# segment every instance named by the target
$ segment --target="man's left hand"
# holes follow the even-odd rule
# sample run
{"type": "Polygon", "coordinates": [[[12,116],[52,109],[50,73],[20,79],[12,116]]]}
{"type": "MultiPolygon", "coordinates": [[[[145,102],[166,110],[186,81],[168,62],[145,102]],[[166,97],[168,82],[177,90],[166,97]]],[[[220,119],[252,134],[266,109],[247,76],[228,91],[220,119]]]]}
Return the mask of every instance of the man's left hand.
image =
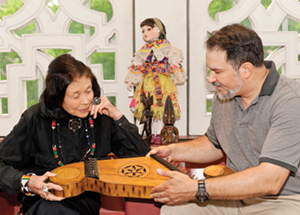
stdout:
{"type": "Polygon", "coordinates": [[[195,199],[195,194],[197,193],[198,189],[198,181],[190,178],[190,177],[180,172],[157,169],[158,174],[163,176],[170,177],[170,179],[162,184],[159,185],[155,187],[151,190],[152,194],[150,196],[154,201],[163,203],[169,205],[173,205],[183,203],[195,199]]]}

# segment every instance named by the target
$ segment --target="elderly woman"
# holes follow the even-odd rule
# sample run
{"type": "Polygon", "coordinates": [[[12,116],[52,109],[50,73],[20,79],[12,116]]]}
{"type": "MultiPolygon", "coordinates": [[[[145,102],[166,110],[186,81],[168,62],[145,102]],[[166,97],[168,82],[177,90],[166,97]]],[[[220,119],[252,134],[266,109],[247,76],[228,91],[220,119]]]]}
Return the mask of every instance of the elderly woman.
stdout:
{"type": "Polygon", "coordinates": [[[47,179],[56,175],[48,171],[65,164],[82,161],[87,158],[105,159],[108,154],[112,152],[120,157],[144,156],[149,151],[149,147],[143,140],[139,134],[136,126],[128,122],[124,115],[104,96],[100,97],[100,88],[95,77],[87,66],[67,53],[53,60],[49,66],[46,81],[46,86],[40,98],[39,103],[31,107],[23,113],[18,123],[0,144],[0,190],[5,190],[11,193],[19,193],[18,199],[21,203],[21,209],[24,214],[98,214],[101,205],[100,194],[92,192],[86,192],[76,197],[63,199],[47,192],[47,189],[61,190],[59,186],[51,183],[47,183],[47,179]]]}

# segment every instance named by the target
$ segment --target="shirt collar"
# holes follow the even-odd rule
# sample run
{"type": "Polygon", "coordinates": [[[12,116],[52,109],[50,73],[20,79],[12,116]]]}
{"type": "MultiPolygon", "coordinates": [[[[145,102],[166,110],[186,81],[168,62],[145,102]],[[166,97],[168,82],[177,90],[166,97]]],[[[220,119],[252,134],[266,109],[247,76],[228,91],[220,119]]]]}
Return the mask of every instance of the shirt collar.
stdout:
{"type": "Polygon", "coordinates": [[[269,73],[266,78],[263,85],[262,86],[259,96],[261,96],[268,95],[268,96],[272,95],[272,94],[274,90],[277,85],[280,75],[276,69],[275,63],[272,61],[265,61],[264,63],[265,67],[269,70],[269,73]]]}

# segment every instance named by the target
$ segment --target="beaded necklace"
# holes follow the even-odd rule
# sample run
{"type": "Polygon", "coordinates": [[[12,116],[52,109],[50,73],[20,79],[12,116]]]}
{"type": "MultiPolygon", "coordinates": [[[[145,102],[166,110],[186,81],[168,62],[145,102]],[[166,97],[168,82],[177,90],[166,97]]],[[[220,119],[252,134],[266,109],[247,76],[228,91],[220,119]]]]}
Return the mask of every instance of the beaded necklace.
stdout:
{"type": "MultiPolygon", "coordinates": [[[[88,129],[86,128],[85,130],[86,134],[86,138],[88,142],[89,147],[91,147],[89,151],[86,152],[89,153],[88,157],[93,157],[95,152],[96,145],[95,141],[95,137],[94,126],[93,119],[90,117],[88,121],[89,121],[89,124],[92,131],[92,145],[90,145],[90,142],[88,133],[88,129]]],[[[54,156],[56,159],[60,167],[64,165],[61,160],[60,160],[57,152],[57,148],[55,140],[55,133],[56,125],[56,120],[53,120],[52,123],[52,148],[54,156]]]]}

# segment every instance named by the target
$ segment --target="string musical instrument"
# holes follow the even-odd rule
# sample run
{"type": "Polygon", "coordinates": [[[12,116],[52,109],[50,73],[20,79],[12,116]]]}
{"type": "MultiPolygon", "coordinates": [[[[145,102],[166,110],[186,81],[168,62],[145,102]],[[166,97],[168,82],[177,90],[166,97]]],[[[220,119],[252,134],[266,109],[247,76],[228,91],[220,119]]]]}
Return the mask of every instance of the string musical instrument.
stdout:
{"type": "Polygon", "coordinates": [[[51,172],[56,173],[56,176],[49,179],[49,182],[60,185],[63,189],[62,191],[52,190],[50,191],[55,195],[61,197],[73,197],[81,194],[86,191],[94,191],[108,196],[129,197],[150,199],[151,189],[156,186],[163,183],[170,178],[159,175],[156,170],[159,169],[178,171],[184,173],[184,172],[157,155],[152,155],[149,157],[125,158],[121,159],[103,160],[90,159],[84,162],[73,163],[56,168],[51,172]]]}
{"type": "Polygon", "coordinates": [[[127,197],[150,198],[151,190],[154,187],[168,180],[170,178],[161,176],[156,171],[156,169],[175,170],[175,167],[163,159],[156,155],[149,157],[142,157],[107,160],[93,160],[91,159],[86,162],[81,162],[65,165],[57,168],[52,171],[56,176],[50,178],[50,182],[60,185],[63,189],[63,191],[51,190],[51,192],[57,196],[64,197],[71,197],[76,196],[86,191],[93,191],[112,196],[127,197]]]}
{"type": "Polygon", "coordinates": [[[221,165],[213,165],[206,167],[203,172],[204,175],[206,179],[211,178],[212,178],[228,175],[234,173],[234,171],[228,167],[221,165]]]}

